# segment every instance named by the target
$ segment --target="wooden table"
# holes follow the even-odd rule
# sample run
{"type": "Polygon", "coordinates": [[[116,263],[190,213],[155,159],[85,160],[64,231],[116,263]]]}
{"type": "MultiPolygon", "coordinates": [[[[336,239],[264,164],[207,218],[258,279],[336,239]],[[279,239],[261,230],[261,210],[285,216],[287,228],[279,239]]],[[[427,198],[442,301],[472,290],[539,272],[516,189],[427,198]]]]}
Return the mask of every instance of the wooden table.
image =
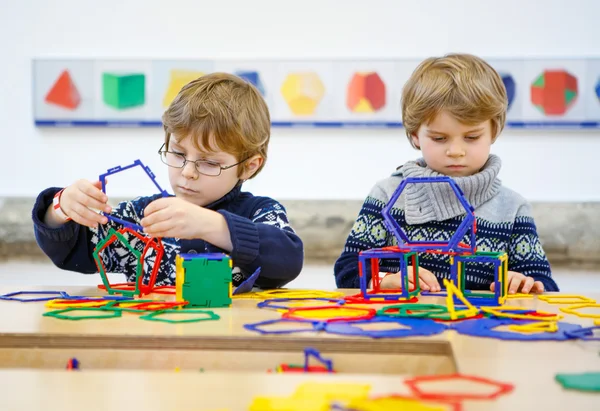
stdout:
{"type": "MultiPolygon", "coordinates": [[[[0,301],[0,364],[0,409],[48,409],[57,400],[57,409],[85,408],[92,411],[106,409],[108,399],[97,403],[90,395],[106,395],[113,406],[134,404],[145,410],[208,410],[219,407],[233,410],[246,409],[255,395],[289,395],[300,381],[339,381],[348,379],[373,384],[373,393],[408,393],[402,382],[404,375],[452,373],[456,371],[516,384],[514,392],[491,402],[466,402],[464,410],[546,409],[600,410],[600,394],[586,394],[563,390],[554,380],[554,374],[600,371],[599,345],[577,341],[519,342],[465,336],[449,330],[434,337],[374,340],[362,337],[345,337],[321,333],[303,333],[291,335],[265,336],[245,330],[243,324],[281,317],[279,312],[255,309],[256,301],[239,299],[231,308],[213,310],[222,316],[220,321],[176,325],[142,321],[133,314],[124,314],[120,319],[63,321],[41,316],[46,309],[42,303],[23,303],[0,301]],[[339,375],[293,375],[269,374],[264,371],[281,363],[300,363],[302,349],[313,346],[332,359],[339,375]],[[82,372],[65,372],[64,367],[69,357],[77,357],[82,365],[82,372]],[[181,368],[181,372],[174,372],[175,367],[181,368]]],[[[508,300],[514,305],[554,312],[560,307],[534,299],[508,300]]],[[[97,289],[64,287],[72,295],[98,295],[97,289]]],[[[564,321],[590,326],[593,320],[567,316],[564,321]]],[[[421,297],[419,302],[445,304],[440,297],[421,297]]],[[[0,287],[0,294],[16,291],[0,287]]],[[[588,295],[599,300],[600,296],[588,295]]]]}

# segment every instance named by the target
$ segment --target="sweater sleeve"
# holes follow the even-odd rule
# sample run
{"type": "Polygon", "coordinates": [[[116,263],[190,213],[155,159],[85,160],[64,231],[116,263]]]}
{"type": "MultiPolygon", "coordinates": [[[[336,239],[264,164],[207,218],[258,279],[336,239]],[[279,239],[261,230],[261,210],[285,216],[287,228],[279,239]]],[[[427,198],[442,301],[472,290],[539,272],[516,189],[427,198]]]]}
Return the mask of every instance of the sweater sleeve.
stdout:
{"type": "MultiPolygon", "coordinates": [[[[365,250],[382,247],[388,244],[388,240],[390,235],[384,223],[382,210],[388,200],[382,201],[384,194],[382,190],[376,186],[365,200],[356,220],[346,241],[344,249],[334,266],[334,273],[337,287],[342,288],[360,288],[360,282],[358,264],[359,253],[365,250]]],[[[371,273],[367,271],[367,284],[371,279],[371,273]]]]}
{"type": "Polygon", "coordinates": [[[283,286],[297,277],[302,269],[304,257],[303,243],[289,224],[285,208],[275,200],[269,199],[262,202],[249,219],[224,210],[217,211],[223,215],[227,222],[233,249],[230,254],[235,266],[239,267],[245,273],[252,274],[257,268],[261,268],[260,275],[254,284],[259,288],[274,288],[283,286]]]}
{"type": "Polygon", "coordinates": [[[536,281],[540,281],[544,286],[545,291],[555,292],[560,290],[551,275],[551,269],[539,238],[534,220],[531,214],[531,208],[529,204],[525,204],[519,208],[513,227],[510,239],[509,252],[509,263],[508,267],[509,271],[514,271],[533,278],[536,281]]]}
{"type": "MultiPolygon", "coordinates": [[[[122,226],[110,220],[108,223],[92,230],[73,221],[68,222],[57,228],[51,228],[44,223],[44,218],[47,208],[51,205],[54,194],[61,188],[49,188],[41,193],[36,200],[32,213],[36,241],[42,250],[58,268],[83,273],[97,273],[98,269],[93,257],[93,252],[98,243],[100,238],[105,238],[111,228],[115,230],[122,228],[122,226]]],[[[101,257],[107,272],[123,273],[127,275],[134,274],[137,267],[137,261],[134,255],[119,241],[115,241],[102,252],[101,257]]],[[[136,214],[135,200],[118,203],[113,209],[112,216],[138,225],[140,219],[136,214]]],[[[136,239],[132,239],[129,243],[136,249],[136,239]]]]}

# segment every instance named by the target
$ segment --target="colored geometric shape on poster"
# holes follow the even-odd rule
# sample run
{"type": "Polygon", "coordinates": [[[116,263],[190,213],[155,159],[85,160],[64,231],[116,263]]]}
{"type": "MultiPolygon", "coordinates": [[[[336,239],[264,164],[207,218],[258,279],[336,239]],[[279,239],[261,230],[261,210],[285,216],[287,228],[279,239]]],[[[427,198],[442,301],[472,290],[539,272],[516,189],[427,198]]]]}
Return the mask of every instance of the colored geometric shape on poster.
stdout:
{"type": "Polygon", "coordinates": [[[169,84],[165,93],[162,103],[164,107],[168,107],[183,87],[192,81],[202,77],[205,73],[197,71],[183,70],[170,70],[170,75],[169,84]]]}
{"type": "Polygon", "coordinates": [[[571,106],[575,103],[578,92],[577,78],[565,70],[545,70],[534,81],[531,86],[531,103],[545,115],[562,115],[566,113],[571,106]]]}
{"type": "Polygon", "coordinates": [[[502,74],[501,77],[506,90],[508,102],[508,108],[509,110],[514,100],[516,92],[516,84],[513,77],[509,74],[502,74]]]}
{"type": "Polygon", "coordinates": [[[64,70],[53,85],[45,97],[45,102],[52,104],[68,109],[73,110],[77,108],[81,101],[81,97],[76,87],[68,70],[64,70]]]}
{"type": "Polygon", "coordinates": [[[313,72],[298,72],[288,74],[285,79],[281,87],[281,92],[292,113],[296,115],[313,115],[325,92],[325,88],[317,73],[313,72]]]}
{"type": "Polygon", "coordinates": [[[595,93],[598,99],[600,100],[600,78],[599,78],[595,88],[595,93]]]}
{"type": "Polygon", "coordinates": [[[121,74],[104,72],[102,77],[103,95],[103,100],[105,104],[119,110],[141,106],[145,103],[145,75],[137,73],[133,74],[121,74]]]}
{"type": "Polygon", "coordinates": [[[352,77],[348,85],[346,102],[347,106],[352,112],[359,113],[371,113],[379,110],[385,106],[386,102],[386,89],[385,84],[379,75],[375,72],[360,73],[356,72],[352,77]]]}
{"type": "Polygon", "coordinates": [[[588,373],[574,374],[556,374],[555,377],[556,381],[566,389],[590,392],[600,392],[600,372],[586,372],[588,373]]]}
{"type": "Polygon", "coordinates": [[[262,83],[260,74],[256,71],[237,71],[235,74],[239,77],[245,80],[256,87],[263,96],[265,96],[265,91],[263,83],[262,83]]]}

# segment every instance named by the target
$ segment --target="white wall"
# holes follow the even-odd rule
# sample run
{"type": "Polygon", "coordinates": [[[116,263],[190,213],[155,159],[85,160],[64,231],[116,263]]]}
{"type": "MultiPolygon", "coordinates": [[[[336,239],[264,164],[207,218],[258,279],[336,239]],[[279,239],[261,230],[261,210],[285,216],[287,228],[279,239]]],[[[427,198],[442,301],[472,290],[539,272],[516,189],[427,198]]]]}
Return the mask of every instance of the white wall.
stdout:
{"type": "MultiPolygon", "coordinates": [[[[471,0],[436,1],[358,0],[323,1],[241,0],[230,1],[170,0],[18,0],[0,0],[0,80],[0,118],[2,126],[0,142],[4,152],[0,166],[0,196],[33,196],[47,186],[68,184],[77,178],[95,178],[106,169],[139,158],[151,167],[166,187],[166,174],[155,152],[161,144],[161,129],[45,129],[33,127],[31,91],[31,59],[38,57],[137,58],[400,58],[422,58],[454,51],[469,52],[488,57],[600,57],[600,2],[594,0],[546,1],[505,0],[498,2],[471,0]]],[[[402,130],[357,130],[273,129],[268,167],[248,189],[282,199],[362,199],[375,181],[388,175],[397,165],[419,154],[411,149],[402,130]]],[[[597,164],[600,151],[600,131],[506,131],[493,149],[504,161],[503,182],[533,201],[600,201],[600,168],[597,164]]],[[[116,184],[109,191],[114,195],[136,195],[136,187],[116,184]]]]}

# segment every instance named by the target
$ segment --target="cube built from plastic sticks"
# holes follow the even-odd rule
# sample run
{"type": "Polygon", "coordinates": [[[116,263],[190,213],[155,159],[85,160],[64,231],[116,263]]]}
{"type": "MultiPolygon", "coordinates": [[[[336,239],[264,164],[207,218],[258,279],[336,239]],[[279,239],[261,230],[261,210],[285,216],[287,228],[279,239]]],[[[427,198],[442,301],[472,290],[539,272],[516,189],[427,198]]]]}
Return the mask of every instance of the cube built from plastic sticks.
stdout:
{"type": "Polygon", "coordinates": [[[397,239],[399,248],[410,251],[425,252],[434,250],[453,253],[451,252],[462,253],[467,252],[474,253],[476,249],[475,232],[476,234],[476,221],[473,208],[466,199],[463,192],[453,179],[447,176],[440,176],[438,177],[407,177],[400,184],[382,211],[384,222],[387,228],[397,239]],[[466,215],[454,234],[448,242],[410,241],[407,235],[391,214],[392,209],[398,199],[406,187],[410,184],[441,184],[449,184],[460,203],[465,209],[466,215]],[[468,233],[470,238],[469,244],[462,242],[462,240],[468,233]]]}
{"type": "Polygon", "coordinates": [[[127,227],[116,230],[111,227],[108,231],[107,236],[99,242],[93,252],[93,257],[107,292],[111,295],[117,293],[129,296],[142,296],[153,292],[158,272],[164,253],[164,248],[160,238],[146,237],[127,227]],[[124,290],[111,285],[107,275],[106,268],[102,259],[101,254],[103,250],[112,244],[117,241],[123,244],[135,257],[138,260],[136,269],[135,286],[134,290],[124,290]],[[149,275],[148,282],[144,284],[144,266],[147,254],[151,248],[155,253],[155,257],[152,269],[149,275]],[[141,253],[133,247],[125,236],[126,232],[139,239],[144,244],[144,248],[141,253]]]}
{"type": "Polygon", "coordinates": [[[363,298],[368,300],[373,299],[396,300],[406,299],[407,300],[419,295],[420,289],[418,278],[418,256],[417,252],[409,250],[403,250],[396,246],[376,249],[366,250],[359,253],[359,275],[361,291],[363,298]],[[401,280],[402,288],[382,291],[380,288],[381,280],[379,276],[379,259],[395,259],[396,257],[399,261],[399,269],[401,280]],[[409,290],[408,266],[414,267],[413,276],[413,289],[409,290]],[[368,282],[367,267],[370,267],[372,282],[372,292],[367,292],[368,282]]]}
{"type": "MultiPolygon", "coordinates": [[[[473,254],[464,254],[451,256],[451,281],[463,294],[468,301],[475,306],[499,306],[504,304],[507,298],[508,292],[508,283],[507,279],[508,265],[508,257],[506,253],[502,252],[480,252],[473,254]],[[493,264],[494,274],[494,292],[477,292],[465,290],[465,279],[466,265],[469,263],[493,264]]],[[[462,304],[459,299],[454,298],[456,304],[462,304]]]]}
{"type": "Polygon", "coordinates": [[[227,307],[231,305],[232,299],[232,260],[226,254],[218,253],[211,253],[207,254],[183,254],[176,256],[176,301],[188,301],[187,308],[196,307],[227,307]]]}

